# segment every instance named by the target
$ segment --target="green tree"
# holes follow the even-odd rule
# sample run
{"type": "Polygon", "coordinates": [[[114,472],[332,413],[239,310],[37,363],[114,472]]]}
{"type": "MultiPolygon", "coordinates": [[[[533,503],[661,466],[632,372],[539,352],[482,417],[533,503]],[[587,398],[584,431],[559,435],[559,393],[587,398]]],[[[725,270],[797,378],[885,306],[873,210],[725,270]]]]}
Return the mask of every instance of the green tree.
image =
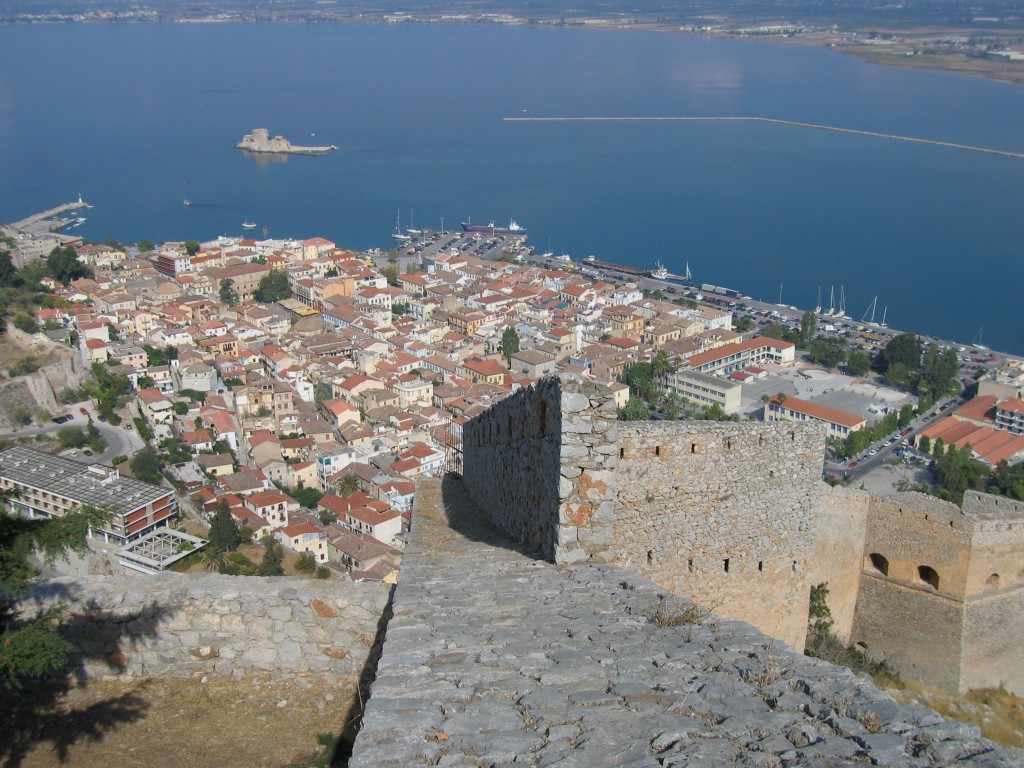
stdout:
{"type": "Polygon", "coordinates": [[[239,297],[234,287],[234,281],[230,278],[225,277],[220,281],[219,290],[219,295],[220,301],[229,307],[235,307],[238,303],[239,297]]]}
{"type": "Polygon", "coordinates": [[[753,329],[754,325],[753,319],[747,315],[742,315],[733,318],[732,324],[735,331],[742,333],[746,333],[753,329]]]}
{"type": "Polygon", "coordinates": [[[239,528],[230,512],[226,499],[221,499],[217,505],[208,536],[210,548],[222,552],[235,550],[241,542],[241,537],[239,528]]]}
{"type": "Polygon", "coordinates": [[[647,402],[641,398],[631,397],[625,406],[618,410],[618,419],[625,421],[629,421],[650,420],[651,414],[647,402]]]}
{"type": "Polygon", "coordinates": [[[621,382],[628,385],[633,393],[649,402],[655,397],[658,388],[652,363],[642,361],[626,365],[620,377],[621,382]]]}
{"type": "Polygon", "coordinates": [[[871,360],[868,355],[858,351],[849,352],[846,363],[847,368],[851,375],[858,376],[863,376],[868,373],[871,367],[871,360]]]}
{"type": "Polygon", "coordinates": [[[315,509],[321,499],[325,494],[317,488],[307,487],[299,487],[292,489],[286,489],[287,495],[296,500],[303,508],[310,509],[315,509]]]}
{"type": "Polygon", "coordinates": [[[67,448],[81,448],[85,446],[87,442],[87,437],[80,426],[66,426],[59,429],[56,434],[57,440],[62,447],[67,448]]]}
{"type": "Polygon", "coordinates": [[[902,428],[909,426],[913,420],[915,408],[912,404],[907,404],[902,406],[899,412],[898,421],[898,426],[902,428]]]}
{"type": "Polygon", "coordinates": [[[800,339],[801,343],[805,345],[809,343],[814,338],[817,331],[818,321],[816,312],[810,311],[805,311],[802,316],[801,322],[800,339]]]}
{"type": "Polygon", "coordinates": [[[926,454],[931,452],[931,439],[927,436],[922,436],[919,441],[919,447],[922,453],[926,453],[926,454]]]}
{"type": "Polygon", "coordinates": [[[216,571],[220,573],[225,573],[227,569],[227,562],[223,551],[212,547],[211,545],[207,545],[203,552],[201,561],[204,569],[210,571],[216,571]]]}
{"type": "Polygon", "coordinates": [[[160,459],[156,451],[150,446],[145,446],[135,455],[130,464],[133,475],[139,480],[156,484],[160,484],[162,480],[160,459]]]}
{"type": "Polygon", "coordinates": [[[385,267],[382,271],[383,276],[385,277],[388,284],[396,287],[398,283],[398,270],[397,265],[392,263],[385,267]]]}
{"type": "Polygon", "coordinates": [[[12,286],[18,270],[14,266],[9,250],[0,250],[0,286],[12,286]]]}
{"type": "Polygon", "coordinates": [[[871,441],[871,436],[868,430],[862,429],[849,433],[840,450],[840,454],[848,458],[858,455],[870,445],[871,441]]]}
{"type": "Polygon", "coordinates": [[[922,374],[918,384],[920,390],[933,398],[938,399],[954,392],[954,383],[959,367],[959,361],[956,353],[952,349],[940,350],[932,343],[925,351],[921,364],[922,374]]]}
{"type": "Polygon", "coordinates": [[[960,505],[963,501],[964,492],[968,489],[982,491],[986,489],[986,480],[990,472],[986,465],[974,460],[972,452],[969,446],[960,449],[951,444],[943,455],[937,458],[933,471],[940,497],[960,505]]]}
{"type": "Polygon", "coordinates": [[[265,551],[261,563],[256,567],[255,575],[260,576],[278,576],[283,575],[283,547],[271,536],[265,536],[264,541],[265,551]]]}
{"type": "Polygon", "coordinates": [[[91,278],[94,276],[92,271],[78,260],[77,254],[74,248],[70,246],[58,247],[51,251],[46,260],[46,268],[49,274],[64,285],[68,284],[73,280],[85,277],[91,278]]]}
{"type": "Polygon", "coordinates": [[[153,241],[145,238],[138,240],[137,246],[138,250],[143,253],[147,253],[152,251],[155,249],[155,245],[153,241]]]}
{"type": "Polygon", "coordinates": [[[186,240],[183,245],[188,256],[193,257],[198,253],[200,249],[200,245],[197,241],[193,240],[186,240]]]}
{"type": "Polygon", "coordinates": [[[32,561],[35,554],[49,565],[70,552],[83,554],[87,551],[86,538],[88,529],[101,527],[110,519],[107,512],[88,506],[68,511],[61,517],[42,519],[28,519],[12,513],[0,501],[0,590],[8,598],[0,602],[0,687],[7,689],[20,689],[29,681],[65,668],[72,646],[56,630],[62,618],[59,610],[50,611],[37,618],[27,619],[17,613],[12,599],[24,596],[39,575],[32,561]]]}
{"type": "Polygon", "coordinates": [[[893,361],[886,364],[883,376],[886,383],[891,386],[900,386],[908,388],[914,388],[917,380],[917,375],[915,371],[907,367],[904,363],[897,361],[893,361]]]}
{"type": "Polygon", "coordinates": [[[12,321],[13,326],[26,333],[33,334],[38,332],[39,328],[38,324],[33,317],[24,312],[19,312],[14,317],[12,321]]]}
{"type": "Polygon", "coordinates": [[[788,328],[777,323],[771,323],[761,331],[761,335],[765,337],[772,338],[796,344],[800,342],[800,335],[796,332],[788,328]]]}
{"type": "Polygon", "coordinates": [[[508,367],[511,368],[511,356],[520,351],[520,339],[517,331],[514,327],[510,326],[504,330],[500,344],[500,352],[506,359],[508,367]]]}
{"type": "Polygon", "coordinates": [[[998,464],[992,473],[990,480],[991,489],[1002,495],[1019,500],[1024,500],[1024,462],[1011,466],[1004,460],[998,464]]]}
{"type": "Polygon", "coordinates": [[[811,342],[808,349],[808,353],[812,361],[833,369],[847,358],[847,351],[841,341],[832,338],[818,337],[811,342]]]}
{"type": "Polygon", "coordinates": [[[257,301],[265,303],[270,303],[287,299],[292,295],[287,276],[285,272],[276,269],[271,271],[260,280],[254,296],[257,301]]]}
{"type": "Polygon", "coordinates": [[[321,381],[317,381],[314,385],[314,403],[318,408],[324,400],[331,399],[332,395],[331,387],[328,383],[321,381]]]}
{"type": "Polygon", "coordinates": [[[887,373],[890,367],[894,365],[900,365],[911,374],[916,374],[921,366],[921,344],[917,336],[912,333],[905,333],[894,336],[876,358],[879,364],[882,373],[887,373]]]}
{"type": "Polygon", "coordinates": [[[344,498],[352,495],[358,491],[360,486],[358,477],[350,473],[344,476],[337,484],[337,489],[338,495],[344,498]]]}

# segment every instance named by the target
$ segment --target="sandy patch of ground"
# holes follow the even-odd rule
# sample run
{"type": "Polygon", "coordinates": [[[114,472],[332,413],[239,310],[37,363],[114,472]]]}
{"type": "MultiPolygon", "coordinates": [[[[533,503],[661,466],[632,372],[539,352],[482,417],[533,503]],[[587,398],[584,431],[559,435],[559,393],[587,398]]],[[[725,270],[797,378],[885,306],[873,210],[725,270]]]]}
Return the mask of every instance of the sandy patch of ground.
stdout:
{"type": "Polygon", "coordinates": [[[125,681],[113,680],[91,682],[41,710],[25,710],[25,698],[2,700],[0,760],[12,768],[190,768],[201,765],[222,768],[284,768],[323,752],[316,741],[317,733],[341,733],[355,698],[353,686],[333,690],[311,683],[243,681],[209,675],[205,680],[163,678],[125,681]]]}

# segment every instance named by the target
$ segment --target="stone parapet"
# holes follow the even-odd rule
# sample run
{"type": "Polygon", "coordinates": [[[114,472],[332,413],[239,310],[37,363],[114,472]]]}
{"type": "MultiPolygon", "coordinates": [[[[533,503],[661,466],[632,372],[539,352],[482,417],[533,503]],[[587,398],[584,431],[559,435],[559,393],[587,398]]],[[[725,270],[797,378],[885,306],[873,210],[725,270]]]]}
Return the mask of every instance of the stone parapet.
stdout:
{"type": "Polygon", "coordinates": [[[360,678],[370,659],[380,621],[389,600],[390,586],[375,582],[348,582],[210,575],[161,574],[153,577],[123,576],[92,577],[87,580],[57,579],[40,586],[25,607],[31,612],[64,603],[65,635],[74,645],[73,660],[78,676],[88,679],[113,675],[135,677],[158,676],[188,677],[211,673],[238,677],[309,678],[333,685],[360,678]]]}

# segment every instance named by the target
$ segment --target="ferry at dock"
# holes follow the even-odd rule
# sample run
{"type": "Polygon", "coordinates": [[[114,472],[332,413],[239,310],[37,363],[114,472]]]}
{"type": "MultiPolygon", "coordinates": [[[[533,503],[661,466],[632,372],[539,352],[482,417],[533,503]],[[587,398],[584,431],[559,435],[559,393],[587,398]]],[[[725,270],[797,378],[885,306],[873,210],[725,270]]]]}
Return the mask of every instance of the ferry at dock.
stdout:
{"type": "Polygon", "coordinates": [[[519,224],[515,220],[511,220],[508,227],[498,227],[493,220],[486,225],[473,224],[469,221],[461,223],[463,231],[469,233],[479,233],[495,235],[516,236],[525,238],[528,234],[527,229],[519,224]]]}

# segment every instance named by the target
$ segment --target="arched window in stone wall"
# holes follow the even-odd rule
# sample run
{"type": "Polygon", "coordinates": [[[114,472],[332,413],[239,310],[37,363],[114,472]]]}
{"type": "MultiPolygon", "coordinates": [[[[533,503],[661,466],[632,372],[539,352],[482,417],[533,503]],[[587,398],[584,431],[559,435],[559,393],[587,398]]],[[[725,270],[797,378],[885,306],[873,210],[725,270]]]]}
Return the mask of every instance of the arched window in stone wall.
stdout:
{"type": "Polygon", "coordinates": [[[939,574],[932,568],[925,565],[918,566],[918,576],[920,581],[931,586],[934,590],[939,590],[939,574]]]}
{"type": "Polygon", "coordinates": [[[889,569],[889,562],[884,556],[878,553],[871,553],[869,556],[870,562],[875,569],[882,574],[887,576],[889,569]]]}
{"type": "Polygon", "coordinates": [[[992,573],[986,580],[985,584],[987,588],[994,589],[999,589],[1000,578],[998,573],[992,573]]]}

